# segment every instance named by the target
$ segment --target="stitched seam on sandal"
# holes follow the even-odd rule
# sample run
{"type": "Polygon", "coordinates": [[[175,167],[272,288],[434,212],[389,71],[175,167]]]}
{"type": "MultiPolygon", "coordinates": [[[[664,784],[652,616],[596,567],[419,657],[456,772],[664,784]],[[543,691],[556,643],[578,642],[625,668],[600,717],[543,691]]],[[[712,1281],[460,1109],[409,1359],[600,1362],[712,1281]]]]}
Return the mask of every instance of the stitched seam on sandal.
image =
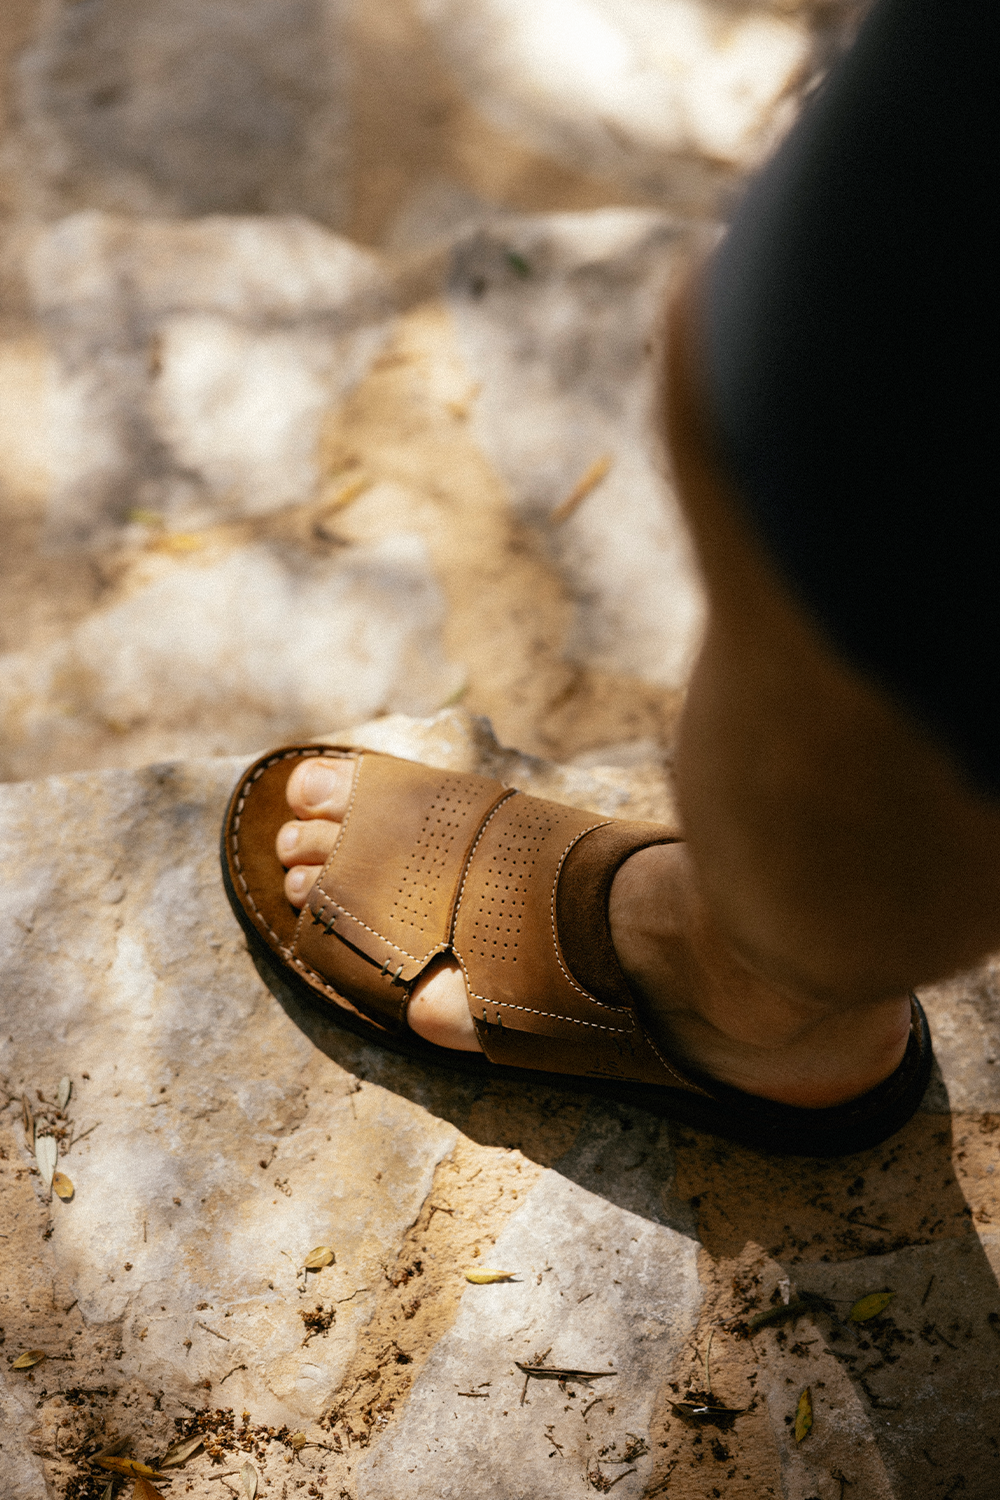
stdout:
{"type": "MultiPolygon", "coordinates": [[[[318,746],[314,748],[290,749],[275,755],[259,765],[244,783],[234,811],[230,838],[234,864],[240,884],[254,918],[278,947],[282,948],[281,939],[266,920],[252,897],[242,867],[239,850],[239,830],[243,809],[254,784],[265,772],[286,759],[297,757],[304,759],[327,755],[329,747],[318,746]]],[[[329,758],[348,758],[343,755],[329,755],[329,758]]]]}
{"type": "MultiPolygon", "coordinates": [[[[568,854],[583,837],[601,827],[611,826],[612,820],[604,820],[581,831],[566,847],[560,857],[553,882],[550,900],[550,917],[553,945],[559,967],[571,987],[593,1003],[605,1010],[610,1010],[616,1014],[631,1013],[631,1008],[612,1006],[602,1002],[579,984],[568,971],[562,960],[559,945],[556,918],[556,900],[559,877],[568,854]]],[[[574,1019],[569,1016],[563,1019],[574,1019]]]]}
{"type": "Polygon", "coordinates": [[[683,1084],[687,1089],[696,1091],[713,1100],[714,1096],[707,1090],[702,1088],[686,1078],[683,1074],[674,1069],[664,1057],[652,1037],[640,1026],[641,1034],[664,1068],[671,1076],[683,1084]]]}
{"type": "MultiPolygon", "coordinates": [[[[432,956],[446,948],[448,944],[437,944],[421,958],[396,944],[371,927],[327,894],[317,881],[312,889],[318,889],[324,898],[324,902],[319,914],[322,915],[328,907],[333,907],[336,911],[366,930],[404,957],[425,965],[432,956]]],[[[349,939],[339,934],[335,934],[343,941],[349,943],[349,939]]],[[[303,908],[304,916],[308,908],[303,908]]]]}
{"type": "MultiPolygon", "coordinates": [[[[396,944],[337,902],[325,889],[322,884],[323,877],[336,855],[335,849],[319,878],[315,883],[313,889],[318,889],[324,899],[361,927],[405,957],[420,964],[426,964],[431,957],[442,951],[441,944],[436,944],[422,957],[413,954],[396,944]]],[[[512,790],[492,811],[480,829],[475,842],[467,860],[455,909],[456,915],[473,853],[489,822],[503,803],[516,793],[512,790]]],[[[359,767],[348,808],[341,826],[342,830],[346,829],[347,823],[354,804],[360,772],[359,767]]],[[[445,947],[450,947],[450,935],[445,947]]]]}
{"type": "MultiPolygon", "coordinates": [[[[636,1027],[617,1027],[516,1004],[509,1002],[499,1001],[470,990],[471,997],[488,1005],[521,1011],[525,1013],[563,1021],[573,1024],[618,1033],[624,1035],[633,1033],[636,1027]]],[[[532,1033],[519,1033],[523,1035],[532,1035],[532,1033]]]]}

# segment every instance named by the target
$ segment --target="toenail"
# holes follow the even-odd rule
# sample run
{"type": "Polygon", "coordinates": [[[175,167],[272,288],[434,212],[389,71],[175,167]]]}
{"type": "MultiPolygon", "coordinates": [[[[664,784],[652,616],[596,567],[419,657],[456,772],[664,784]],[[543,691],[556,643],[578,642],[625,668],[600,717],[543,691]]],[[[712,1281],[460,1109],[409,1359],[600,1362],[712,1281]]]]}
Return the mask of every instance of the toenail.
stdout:
{"type": "Polygon", "coordinates": [[[308,894],[319,872],[318,868],[304,867],[298,867],[288,873],[286,888],[291,896],[297,899],[304,899],[308,894]]]}
{"type": "Polygon", "coordinates": [[[300,771],[298,787],[299,799],[304,806],[318,808],[328,801],[334,789],[334,776],[330,769],[320,761],[314,760],[305,763],[300,771]]]}
{"type": "Polygon", "coordinates": [[[299,845],[301,831],[295,823],[289,823],[282,826],[277,837],[277,852],[280,859],[290,859],[299,845]]]}

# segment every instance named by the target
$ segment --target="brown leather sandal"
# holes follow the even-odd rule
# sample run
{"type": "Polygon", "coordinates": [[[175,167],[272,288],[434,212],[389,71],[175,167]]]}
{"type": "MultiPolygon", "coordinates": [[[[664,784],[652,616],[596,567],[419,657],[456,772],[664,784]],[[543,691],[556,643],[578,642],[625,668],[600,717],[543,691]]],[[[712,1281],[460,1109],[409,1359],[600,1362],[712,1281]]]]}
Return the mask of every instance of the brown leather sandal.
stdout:
{"type": "Polygon", "coordinates": [[[898,1070],[878,1087],[846,1105],[814,1110],[776,1104],[680,1068],[662,1053],[643,1026],[611,942],[607,911],[612,878],[626,858],[643,847],[674,841],[675,834],[655,823],[612,821],[525,794],[486,777],[443,771],[378,753],[309,745],[282,748],[251,765],[234,790],[222,829],[222,866],[227,893],[265,982],[327,1007],[339,1024],[394,1050],[474,1072],[580,1089],[658,1112],[688,1125],[772,1152],[832,1156],[874,1145],[899,1129],[918,1107],[929,1079],[932,1055],[926,1020],[915,998],[908,1051],[898,1070]],[[274,841],[289,816],[285,793],[290,772],[306,757],[354,759],[354,786],[338,841],[300,913],[286,899],[274,841]],[[408,1030],[406,1012],[412,985],[438,955],[452,955],[462,966],[482,1055],[438,1048],[408,1030]]]}

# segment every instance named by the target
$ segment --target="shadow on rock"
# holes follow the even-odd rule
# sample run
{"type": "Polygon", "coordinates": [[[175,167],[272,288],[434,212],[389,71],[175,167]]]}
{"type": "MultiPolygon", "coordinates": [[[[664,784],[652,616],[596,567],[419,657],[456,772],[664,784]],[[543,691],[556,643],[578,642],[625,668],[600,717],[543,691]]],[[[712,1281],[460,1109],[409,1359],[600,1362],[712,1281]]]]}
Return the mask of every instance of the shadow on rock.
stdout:
{"type": "MultiPolygon", "coordinates": [[[[695,1211],[699,1238],[711,1262],[708,1295],[691,1376],[700,1375],[709,1332],[714,1332],[714,1360],[731,1405],[747,1407],[765,1393],[785,1475],[799,1453],[833,1484],[865,1482],[859,1443],[848,1441],[844,1399],[835,1389],[852,1390],[856,1425],[864,1424],[891,1487],[885,1493],[986,1500],[997,1492],[996,1369],[1000,1348],[1000,1291],[991,1258],[995,1237],[987,1227],[1000,1219],[993,1168],[1000,1117],[929,1112],[926,1105],[904,1129],[880,1147],[839,1160],[766,1157],[694,1132],[675,1129],[676,1191],[695,1211]],[[816,1423],[807,1443],[797,1446],[790,1435],[799,1392],[810,1383],[816,1423]],[[826,1306],[755,1328],[752,1318],[780,1307],[785,1296],[801,1300],[823,1298],[826,1306]],[[849,1317],[860,1298],[882,1291],[894,1293],[884,1310],[860,1323],[849,1317]],[[823,1421],[843,1435],[823,1457],[823,1421]]],[[[662,1437],[679,1463],[670,1492],[683,1500],[686,1469],[699,1495],[706,1493],[705,1453],[699,1454],[670,1411],[666,1394],[662,1437]]],[[[725,1454],[726,1464],[743,1472],[755,1424],[752,1415],[740,1422],[725,1454]]],[[[937,1105],[943,1092],[939,1077],[928,1096],[937,1105]]]]}
{"type": "Polygon", "coordinates": [[[618,1207],[694,1237],[694,1218],[687,1204],[674,1195],[675,1158],[669,1124],[646,1111],[596,1099],[574,1091],[474,1076],[449,1067],[411,1060],[364,1041],[335,1024],[324,1006],[303,1003],[271,970],[261,975],[289,1017],[324,1054],[359,1078],[407,1098],[450,1123],[481,1145],[516,1149],[541,1166],[548,1167],[618,1207]]]}

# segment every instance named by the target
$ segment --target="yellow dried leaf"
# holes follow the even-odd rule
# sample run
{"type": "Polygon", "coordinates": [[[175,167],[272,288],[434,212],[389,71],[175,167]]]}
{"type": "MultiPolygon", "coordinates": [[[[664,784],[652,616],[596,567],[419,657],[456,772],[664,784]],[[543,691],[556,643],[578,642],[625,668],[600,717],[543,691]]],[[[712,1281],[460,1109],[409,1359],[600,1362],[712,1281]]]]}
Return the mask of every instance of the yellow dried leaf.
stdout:
{"type": "Polygon", "coordinates": [[[204,1444],[204,1435],[197,1434],[171,1447],[160,1461],[159,1467],[163,1469],[183,1464],[190,1457],[204,1444]]]}
{"type": "Polygon", "coordinates": [[[884,1291],[870,1294],[858,1300],[851,1309],[849,1315],[849,1321],[856,1323],[863,1323],[881,1314],[893,1299],[896,1293],[890,1291],[884,1291]]]}
{"type": "Polygon", "coordinates": [[[319,1270],[333,1263],[335,1259],[334,1250],[328,1246],[318,1246],[307,1255],[303,1263],[305,1270],[319,1270]]]}
{"type": "Polygon", "coordinates": [[[137,1477],[136,1482],[133,1500],[164,1500],[164,1497],[149,1482],[145,1477],[137,1477]]]}
{"type": "Polygon", "coordinates": [[[64,1173],[58,1170],[53,1173],[52,1187],[57,1196],[64,1201],[69,1201],[74,1195],[74,1186],[70,1178],[64,1173]]]}
{"type": "Polygon", "coordinates": [[[165,534],[156,544],[159,550],[178,554],[191,552],[202,549],[205,545],[204,537],[196,533],[182,532],[165,534]]]}
{"type": "Polygon", "coordinates": [[[16,1370],[31,1368],[40,1363],[46,1358],[46,1352],[39,1350],[30,1350],[23,1353],[13,1361],[12,1368],[16,1370]]]}
{"type": "Polygon", "coordinates": [[[325,507],[328,513],[344,508],[371,486],[373,482],[371,478],[363,474],[331,484],[325,496],[325,507]]]}
{"type": "Polygon", "coordinates": [[[485,1268],[474,1270],[467,1270],[464,1275],[467,1281],[474,1284],[488,1284],[510,1281],[518,1273],[502,1271],[494,1269],[485,1268]]]}
{"type": "Polygon", "coordinates": [[[136,1460],[107,1455],[100,1455],[93,1461],[108,1471],[129,1477],[144,1478],[152,1478],[159,1477],[158,1471],[136,1460]]]}
{"type": "Polygon", "coordinates": [[[801,1393],[796,1410],[794,1433],[796,1442],[801,1443],[809,1434],[813,1425],[813,1412],[810,1388],[806,1387],[801,1393]]]}
{"type": "Polygon", "coordinates": [[[253,1465],[248,1461],[242,1466],[241,1473],[242,1484],[249,1500],[256,1500],[258,1489],[258,1475],[253,1465]]]}
{"type": "Polygon", "coordinates": [[[290,1435],[289,1440],[289,1444],[295,1451],[299,1451],[306,1446],[307,1440],[306,1435],[300,1431],[290,1435]]]}

